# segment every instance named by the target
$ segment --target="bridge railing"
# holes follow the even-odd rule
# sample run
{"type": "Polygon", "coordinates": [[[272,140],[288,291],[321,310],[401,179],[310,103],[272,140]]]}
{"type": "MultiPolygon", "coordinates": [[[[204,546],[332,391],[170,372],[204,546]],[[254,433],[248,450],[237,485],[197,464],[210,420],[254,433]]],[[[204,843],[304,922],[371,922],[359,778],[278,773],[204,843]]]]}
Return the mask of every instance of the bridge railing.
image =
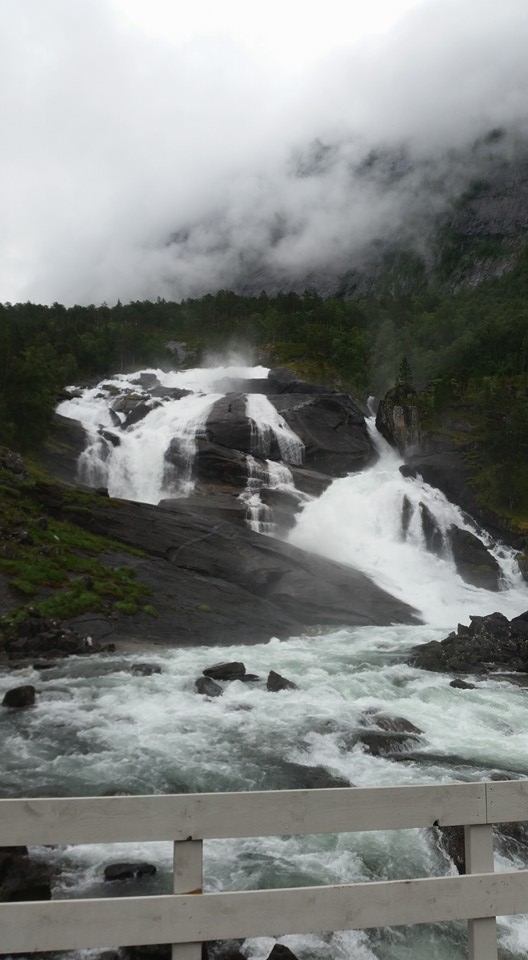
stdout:
{"type": "Polygon", "coordinates": [[[528,781],[501,781],[362,789],[358,788],[154,796],[0,800],[0,846],[172,841],[174,845],[173,894],[158,896],[47,901],[0,904],[0,952],[13,953],[172,943],[174,960],[199,960],[202,941],[468,920],[469,960],[497,960],[496,916],[528,913],[528,870],[494,873],[492,824],[528,820],[528,781]],[[211,839],[389,830],[453,825],[465,826],[466,875],[282,889],[202,893],[202,841],[211,839]]]}

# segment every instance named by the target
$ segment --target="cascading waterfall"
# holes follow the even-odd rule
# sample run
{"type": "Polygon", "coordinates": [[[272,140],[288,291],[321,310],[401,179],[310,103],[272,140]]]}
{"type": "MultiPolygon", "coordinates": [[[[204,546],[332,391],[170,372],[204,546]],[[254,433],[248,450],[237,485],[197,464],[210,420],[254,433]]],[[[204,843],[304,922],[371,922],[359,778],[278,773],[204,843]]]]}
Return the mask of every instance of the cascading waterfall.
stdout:
{"type": "Polygon", "coordinates": [[[304,445],[265,395],[259,394],[248,394],[246,402],[246,415],[251,421],[255,439],[252,445],[254,452],[267,459],[270,455],[272,445],[275,440],[280,452],[280,459],[286,463],[300,465],[303,460],[304,445]]]}
{"type": "MultiPolygon", "coordinates": [[[[364,472],[335,480],[318,500],[307,502],[289,538],[292,543],[360,568],[383,587],[420,610],[424,625],[343,628],[247,647],[149,650],[147,657],[162,670],[149,676],[131,676],[130,665],[146,657],[140,654],[64,661],[40,676],[28,667],[23,682],[38,681],[41,693],[33,710],[1,715],[0,757],[3,795],[130,793],[264,789],[281,786],[285,765],[320,766],[360,787],[528,776],[525,732],[528,722],[526,691],[497,677],[476,677],[474,690],[452,689],[448,677],[410,667],[404,655],[413,644],[439,639],[470,615],[501,610],[510,617],[528,609],[528,590],[522,582],[512,553],[477,531],[502,566],[503,589],[495,594],[463,583],[443,542],[451,522],[476,532],[467,517],[434,488],[399,474],[399,458],[369,425],[379,454],[379,462],[364,472]],[[263,679],[271,668],[295,681],[299,689],[270,694],[263,684],[228,683],[223,696],[210,701],[195,694],[194,680],[209,664],[230,659],[242,660],[263,679]],[[394,758],[367,752],[356,737],[374,711],[406,718],[422,730],[417,748],[394,758]],[[428,551],[422,520],[425,506],[439,531],[439,554],[428,551]]],[[[452,868],[426,831],[397,831],[388,833],[314,837],[284,837],[210,842],[205,845],[205,888],[234,889],[447,874],[452,868]]],[[[464,924],[281,938],[303,960],[462,960],[466,955],[464,924]]],[[[147,426],[160,428],[162,453],[175,434],[169,400],[148,413],[140,423],[126,430],[110,416],[108,398],[97,388],[63,403],[59,412],[80,419],[97,441],[99,428],[115,432],[126,452],[126,438],[143,429],[137,462],[144,471],[154,460],[153,446],[147,449],[147,426]]],[[[104,895],[103,865],[124,856],[122,845],[105,847],[91,846],[42,851],[42,857],[60,864],[55,897],[104,895]]],[[[266,398],[248,398],[248,412],[265,444],[277,440],[284,461],[301,463],[302,451],[266,398]]],[[[237,374],[226,368],[177,374],[155,372],[163,386],[193,390],[205,404],[194,420],[193,432],[220,380],[237,374]]],[[[151,893],[170,889],[171,845],[138,843],[128,848],[126,857],[147,859],[159,866],[156,880],[126,892],[151,893]]],[[[528,954],[528,917],[500,920],[500,945],[507,960],[522,960],[528,954]]],[[[264,960],[274,940],[247,940],[243,950],[251,960],[264,960]]],[[[109,451],[105,461],[94,451],[91,466],[109,478],[117,447],[109,451]]],[[[496,868],[522,864],[521,856],[500,845],[496,868]]],[[[282,466],[268,459],[266,485],[290,481],[278,476],[282,466]]],[[[147,486],[132,479],[133,455],[127,452],[129,481],[144,497],[147,486]]],[[[161,468],[154,467],[150,490],[162,490],[161,468]]],[[[13,677],[0,672],[0,698],[13,677]]],[[[120,391],[130,377],[111,381],[120,391]]],[[[265,376],[262,371],[246,370],[243,376],[265,376]]]]}
{"type": "Polygon", "coordinates": [[[261,493],[264,488],[276,491],[281,491],[294,495],[300,500],[305,500],[309,498],[296,491],[292,474],[288,467],[277,461],[267,460],[263,462],[248,454],[246,459],[248,479],[246,488],[239,498],[245,503],[248,516],[247,520],[249,528],[255,532],[266,534],[276,534],[276,525],[273,520],[273,510],[261,500],[261,493]]]}

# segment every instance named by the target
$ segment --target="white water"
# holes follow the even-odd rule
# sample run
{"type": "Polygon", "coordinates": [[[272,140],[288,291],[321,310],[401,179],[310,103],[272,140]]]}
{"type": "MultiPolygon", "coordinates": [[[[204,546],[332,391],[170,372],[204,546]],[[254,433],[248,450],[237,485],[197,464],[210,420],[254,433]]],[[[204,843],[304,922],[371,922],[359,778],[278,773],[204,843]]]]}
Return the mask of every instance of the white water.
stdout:
{"type": "MultiPolygon", "coordinates": [[[[92,660],[74,658],[39,676],[30,669],[19,682],[35,682],[41,692],[32,711],[0,712],[2,788],[4,795],[135,793],[260,789],[281,786],[281,762],[320,766],[358,786],[480,780],[495,776],[528,777],[527,691],[499,679],[474,677],[475,690],[452,689],[449,677],[408,667],[403,660],[411,645],[442,637],[470,614],[503,610],[509,617],[528,608],[528,590],[519,577],[511,551],[492,547],[503,569],[504,589],[498,594],[468,586],[459,578],[449,557],[438,558],[424,550],[418,505],[425,502],[444,531],[452,521],[467,527],[468,520],[438,492],[419,481],[401,477],[398,457],[379,440],[380,460],[372,469],[334,482],[318,500],[307,504],[290,538],[296,544],[361,568],[379,584],[421,610],[426,625],[349,628],[247,647],[182,649],[92,660]],[[397,761],[365,753],[354,737],[369,709],[407,718],[423,731],[422,742],[397,761]],[[194,692],[194,681],[206,665],[238,658],[263,678],[258,684],[226,683],[224,697],[209,701],[194,692]],[[264,684],[270,668],[297,682],[298,689],[270,695],[264,684]],[[138,660],[158,663],[164,672],[148,677],[131,676],[130,664],[138,660]],[[401,514],[405,496],[411,505],[407,539],[403,540],[401,514]]],[[[205,846],[205,888],[233,889],[432,875],[454,871],[424,830],[387,833],[209,842],[205,846]]],[[[462,960],[466,955],[464,924],[327,935],[280,938],[303,960],[462,960]]],[[[43,859],[56,858],[62,869],[54,896],[108,895],[100,879],[106,862],[137,857],[158,864],[158,877],[128,891],[145,894],[169,889],[170,845],[138,844],[42,851],[43,859]]],[[[503,960],[520,960],[528,954],[528,919],[510,917],[499,924],[503,960]]],[[[265,960],[274,940],[248,940],[243,950],[252,960],[265,960]]],[[[223,372],[192,372],[194,389],[212,390],[223,372]]],[[[97,423],[103,405],[92,395],[86,400],[85,422],[97,423]]],[[[506,869],[512,861],[499,846],[496,869],[506,869]]],[[[0,676],[0,695],[13,684],[12,675],[0,676]]]]}
{"type": "Polygon", "coordinates": [[[299,501],[307,501],[308,497],[296,490],[291,472],[285,464],[273,460],[259,461],[250,455],[246,456],[248,479],[246,488],[239,497],[245,503],[247,511],[247,521],[249,528],[255,532],[266,534],[276,534],[276,525],[273,519],[273,510],[261,500],[261,491],[265,488],[281,491],[296,495],[299,501]]]}
{"type": "Polygon", "coordinates": [[[63,402],[58,408],[58,413],[66,417],[79,420],[89,434],[90,442],[79,460],[79,480],[91,486],[106,486],[110,496],[153,503],[167,497],[189,496],[194,487],[192,471],[197,439],[203,434],[207,418],[215,402],[223,396],[222,385],[230,379],[267,376],[269,369],[262,367],[227,366],[212,368],[198,368],[186,371],[165,372],[151,369],[127,375],[120,375],[95,387],[83,390],[82,395],[63,402]],[[124,424],[125,414],[112,412],[116,392],[144,399],[152,409],[142,420],[126,428],[124,424]],[[193,391],[190,395],[177,399],[163,398],[151,399],[149,393],[133,381],[138,378],[138,373],[154,374],[163,388],[176,388],[193,391]],[[165,454],[171,443],[177,448],[177,466],[168,463],[165,454]],[[111,432],[118,440],[117,446],[100,434],[101,429],[111,432]]]}
{"type": "Polygon", "coordinates": [[[284,462],[294,464],[301,464],[303,460],[304,445],[265,395],[259,394],[248,394],[246,402],[246,416],[251,419],[256,436],[254,451],[266,459],[270,454],[270,450],[273,439],[277,441],[281,457],[284,462]]]}

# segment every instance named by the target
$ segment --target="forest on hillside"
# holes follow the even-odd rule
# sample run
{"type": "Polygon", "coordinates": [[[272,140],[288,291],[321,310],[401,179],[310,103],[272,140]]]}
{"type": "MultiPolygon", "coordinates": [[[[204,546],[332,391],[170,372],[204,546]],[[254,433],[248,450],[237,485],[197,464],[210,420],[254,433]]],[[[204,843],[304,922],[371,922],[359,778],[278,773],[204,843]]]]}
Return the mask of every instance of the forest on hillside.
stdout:
{"type": "Polygon", "coordinates": [[[474,433],[473,457],[481,498],[492,507],[528,522],[528,251],[511,272],[477,286],[453,293],[432,289],[415,296],[388,296],[349,301],[339,298],[323,299],[315,293],[245,296],[226,291],[177,303],[160,299],[107,306],[47,306],[29,303],[0,305],[0,442],[14,450],[34,450],[45,438],[59,393],[66,384],[148,365],[170,367],[174,359],[166,345],[169,340],[183,340],[199,362],[208,353],[230,349],[247,352],[270,365],[288,365],[307,380],[325,382],[365,398],[369,393],[380,396],[395,383],[403,356],[407,359],[424,421],[429,427],[452,429],[453,411],[462,410],[474,433]]]}

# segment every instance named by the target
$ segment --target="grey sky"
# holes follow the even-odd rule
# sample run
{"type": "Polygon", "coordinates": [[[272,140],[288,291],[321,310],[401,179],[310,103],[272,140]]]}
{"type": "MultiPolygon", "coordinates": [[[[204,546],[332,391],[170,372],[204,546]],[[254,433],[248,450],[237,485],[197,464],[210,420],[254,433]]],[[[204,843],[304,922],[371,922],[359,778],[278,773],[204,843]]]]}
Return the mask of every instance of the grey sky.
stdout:
{"type": "MultiPolygon", "coordinates": [[[[475,171],[464,152],[481,134],[498,125],[524,137],[528,126],[528,2],[521,0],[401,0],[401,19],[394,18],[398,4],[377,0],[376,18],[360,19],[363,4],[331,0],[326,4],[243,5],[245,19],[238,17],[235,0],[226,3],[224,21],[186,18],[179,3],[133,1],[126,17],[122,0],[0,0],[0,220],[0,301],[91,302],[197,295],[239,282],[247,269],[286,276],[351,262],[371,239],[407,229],[418,243],[428,220],[475,171]],[[364,168],[371,149],[399,156],[397,176],[389,163],[364,168]]],[[[207,0],[196,3],[195,16],[207,15],[207,0]]]]}

